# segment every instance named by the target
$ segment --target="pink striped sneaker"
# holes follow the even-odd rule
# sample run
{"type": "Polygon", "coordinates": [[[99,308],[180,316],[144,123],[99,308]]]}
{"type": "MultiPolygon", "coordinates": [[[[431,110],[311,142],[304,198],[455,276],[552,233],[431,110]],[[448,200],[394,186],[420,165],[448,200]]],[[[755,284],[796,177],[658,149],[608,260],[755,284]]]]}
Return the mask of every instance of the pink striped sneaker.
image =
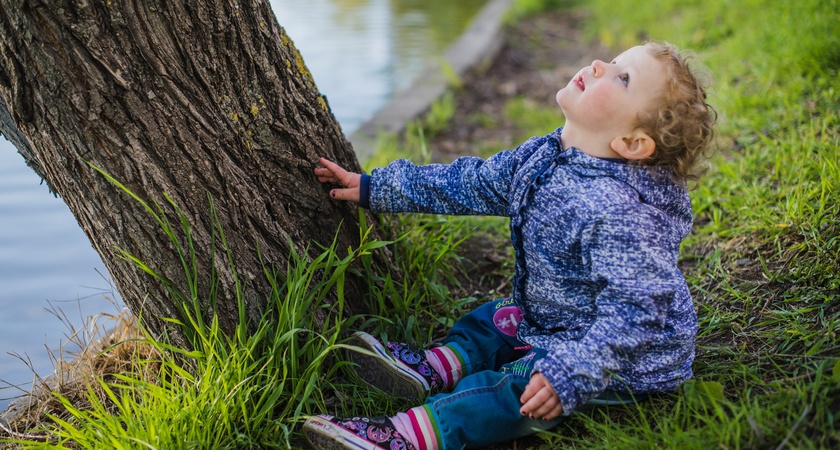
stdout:
{"type": "Polygon", "coordinates": [[[416,450],[416,447],[398,432],[389,418],[385,417],[356,417],[344,419],[327,415],[318,415],[308,418],[303,426],[303,432],[311,447],[318,450],[344,450],[348,449],[361,450],[416,450]]]}
{"type": "Polygon", "coordinates": [[[387,348],[378,340],[369,334],[362,332],[355,332],[349,343],[366,350],[374,355],[355,352],[348,352],[348,358],[356,364],[355,370],[357,374],[364,382],[393,396],[423,401],[430,393],[441,391],[444,387],[444,380],[429,364],[424,350],[412,345],[387,342],[387,348]]]}

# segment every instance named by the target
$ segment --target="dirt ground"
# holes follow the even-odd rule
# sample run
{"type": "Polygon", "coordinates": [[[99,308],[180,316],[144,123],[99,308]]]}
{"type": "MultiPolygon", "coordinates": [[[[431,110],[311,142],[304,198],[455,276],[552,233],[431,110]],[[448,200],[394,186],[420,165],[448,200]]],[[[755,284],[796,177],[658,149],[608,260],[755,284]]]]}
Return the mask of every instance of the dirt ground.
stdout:
{"type": "Polygon", "coordinates": [[[467,76],[463,88],[457,91],[455,96],[457,107],[450,129],[439,134],[431,141],[432,159],[436,161],[448,161],[458,156],[473,154],[484,144],[513,143],[511,138],[519,131],[504,115],[505,105],[514,97],[524,97],[538,105],[549,107],[556,104],[554,98],[557,91],[568,83],[579,69],[589,64],[594,58],[609,58],[608,50],[601,46],[585,42],[581,28],[586,17],[581,13],[564,12],[547,13],[527,18],[506,28],[504,42],[497,56],[489,67],[476,69],[467,76]],[[488,116],[491,120],[475,121],[477,113],[488,116]]]}

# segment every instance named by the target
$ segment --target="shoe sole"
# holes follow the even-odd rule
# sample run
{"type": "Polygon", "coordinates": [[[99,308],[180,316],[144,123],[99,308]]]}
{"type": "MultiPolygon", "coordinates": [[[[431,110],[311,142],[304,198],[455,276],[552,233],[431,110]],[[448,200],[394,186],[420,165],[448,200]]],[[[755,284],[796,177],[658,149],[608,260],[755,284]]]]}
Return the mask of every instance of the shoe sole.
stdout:
{"type": "Polygon", "coordinates": [[[364,332],[355,332],[348,343],[367,350],[377,356],[350,351],[347,357],[356,365],[355,370],[360,379],[369,385],[378,389],[390,395],[402,398],[417,400],[422,400],[427,397],[429,390],[428,382],[420,375],[394,358],[389,350],[374,337],[364,332]]]}
{"type": "Polygon", "coordinates": [[[304,435],[312,448],[320,450],[345,450],[349,449],[358,450],[372,450],[381,448],[374,444],[336,426],[330,422],[319,417],[312,417],[307,419],[303,426],[304,435]]]}

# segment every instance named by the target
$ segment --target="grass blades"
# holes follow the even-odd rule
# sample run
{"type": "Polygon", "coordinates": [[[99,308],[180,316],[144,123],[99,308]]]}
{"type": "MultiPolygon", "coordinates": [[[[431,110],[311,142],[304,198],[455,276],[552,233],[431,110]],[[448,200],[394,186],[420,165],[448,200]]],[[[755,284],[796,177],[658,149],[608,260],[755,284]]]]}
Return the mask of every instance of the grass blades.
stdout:
{"type": "MultiPolygon", "coordinates": [[[[837,0],[666,0],[648,3],[625,0],[558,1],[518,0],[521,15],[534,14],[544,7],[586,8],[588,35],[620,51],[649,37],[695,50],[716,78],[710,101],[721,113],[719,152],[692,195],[696,218],[694,231],[683,245],[680,264],[692,290],[700,320],[695,375],[680,391],[661,395],[640,404],[580,413],[535,440],[498,448],[663,448],[667,449],[840,448],[840,201],[840,76],[840,11],[837,0]]],[[[192,288],[180,287],[186,310],[180,324],[194,330],[196,348],[180,355],[167,344],[145,341],[156,350],[132,360],[130,371],[104,375],[88,385],[85,403],[62,397],[64,414],[53,413],[54,425],[44,425],[51,442],[5,441],[26,448],[293,448],[300,444],[294,428],[305,415],[316,412],[391,413],[405,406],[345,379],[341,335],[351,329],[365,329],[385,338],[425,343],[438,336],[477,300],[458,290],[460,249],[473,231],[505,237],[505,223],[492,219],[400,215],[387,224],[393,242],[371,241],[363,220],[360,247],[341,257],[332,246],[311,261],[295,254],[284,271],[265,270],[275,286],[270,309],[255,335],[221,336],[212,318],[192,314],[192,288]],[[343,280],[348,274],[362,272],[369,278],[371,315],[343,318],[343,280]],[[390,271],[374,268],[372,253],[392,251],[398,269],[390,271]],[[312,310],[324,310],[327,323],[314,323],[312,310]],[[339,294],[335,303],[323,304],[330,289],[339,294]]],[[[555,113],[518,100],[507,106],[509,114],[529,120],[522,125],[539,135],[554,127],[555,113]]],[[[184,271],[192,270],[188,229],[160,218],[183,248],[184,271]]],[[[417,162],[429,158],[420,125],[411,132],[408,145],[417,162]]],[[[394,140],[377,153],[376,166],[404,152],[394,140]]],[[[436,113],[435,125],[452,110],[448,98],[436,113]]]]}
{"type": "MultiPolygon", "coordinates": [[[[288,448],[294,445],[294,427],[306,413],[325,410],[324,395],[341,364],[325,364],[339,345],[341,333],[348,319],[329,314],[325,327],[315,322],[313,311],[322,308],[336,308],[341,311],[341,305],[324,305],[322,301],[328,292],[342,283],[346,269],[355,258],[379,244],[364,243],[356,252],[342,259],[335,257],[335,248],[329,248],[309,263],[304,256],[293,254],[286,273],[281,275],[265,318],[255,334],[227,336],[221,332],[217,321],[210,319],[202,325],[189,314],[184,325],[194,327],[194,350],[187,352],[159,342],[146,341],[160,357],[155,359],[139,358],[133,361],[134,370],[125,373],[103,374],[89,385],[85,402],[73,402],[59,395],[66,414],[50,415],[55,425],[47,427],[46,432],[55,438],[51,446],[81,448],[288,448]]],[[[24,448],[34,443],[16,442],[24,448]]]]}
{"type": "Polygon", "coordinates": [[[599,448],[835,448],[840,446],[840,205],[840,172],[837,161],[840,150],[840,29],[836,26],[840,13],[837,1],[681,0],[646,2],[595,0],[579,4],[590,12],[589,35],[610,45],[618,52],[645,39],[666,40],[695,51],[715,76],[710,101],[721,114],[718,154],[712,158],[710,171],[691,194],[696,217],[694,231],[683,245],[681,266],[692,289],[700,320],[695,377],[681,392],[626,409],[580,415],[553,433],[546,434],[546,447],[599,448]],[[716,386],[712,396],[698,394],[697,386],[716,386]]]}
{"type": "MultiPolygon", "coordinates": [[[[118,448],[289,448],[295,444],[295,425],[312,411],[326,411],[325,400],[342,364],[333,357],[347,324],[356,321],[353,317],[344,317],[343,285],[347,271],[354,261],[389,243],[364,239],[358,248],[340,258],[334,244],[313,259],[293,252],[284,274],[266,270],[266,275],[274,287],[265,315],[255,334],[246,334],[246,318],[241,316],[242,328],[231,336],[223,334],[214,315],[201,312],[192,282],[181,289],[158,275],[151,267],[125,253],[124,257],[134,262],[169,288],[174,298],[180,300],[181,318],[169,319],[186,331],[190,339],[190,349],[177,348],[167,343],[143,339],[141,343],[151,349],[133,356],[126,362],[127,370],[94,374],[81,393],[75,392],[68,396],[56,393],[62,407],[54,409],[39,432],[48,437],[48,444],[22,440],[0,441],[24,447],[118,448]],[[325,300],[331,292],[338,292],[336,304],[328,304],[325,300]]],[[[173,228],[160,207],[148,209],[171,238],[188,274],[194,272],[189,226],[181,219],[181,230],[173,228]]],[[[132,337],[103,349],[102,355],[126,345],[137,345],[138,338],[132,337]]],[[[224,250],[215,257],[227,256],[223,230],[217,230],[219,247],[224,250]]],[[[215,304],[215,298],[204,304],[215,304]]],[[[240,309],[244,303],[238,298],[240,309]]]]}
{"type": "MultiPolygon", "coordinates": [[[[187,285],[180,288],[128,253],[121,254],[164,284],[179,302],[180,317],[167,319],[181,328],[189,339],[189,350],[146,338],[141,329],[89,358],[94,359],[128,345],[143,345],[147,350],[129,356],[123,370],[94,373],[78,392],[54,393],[60,406],[54,408],[35,435],[47,437],[47,443],[18,439],[0,441],[24,448],[161,448],[292,448],[301,444],[295,428],[309,413],[393,409],[404,406],[346,381],[339,349],[347,348],[341,341],[350,328],[366,327],[383,334],[427,342],[435,328],[420,326],[419,315],[425,321],[442,305],[450,302],[445,281],[451,282],[453,251],[466,235],[443,218],[422,219],[405,217],[389,223],[400,236],[395,242],[372,240],[363,213],[359,247],[340,257],[334,242],[314,258],[292,251],[285,272],[267,268],[263,272],[273,287],[267,310],[255,334],[246,334],[247,320],[241,313],[242,326],[231,336],[223,333],[215,316],[199,309],[205,304],[215,304],[216,299],[196,299],[195,254],[186,220],[171,221],[158,204],[146,207],[170,238],[187,274],[187,285]],[[395,281],[391,274],[368,277],[372,287],[371,304],[375,314],[362,318],[345,316],[344,285],[347,274],[374,274],[374,253],[389,245],[395,246],[398,263],[409,276],[395,281]]],[[[216,229],[214,257],[230,260],[223,230],[216,229]]],[[[242,310],[242,298],[234,299],[242,310]]],[[[173,210],[182,215],[170,199],[173,210]]]]}

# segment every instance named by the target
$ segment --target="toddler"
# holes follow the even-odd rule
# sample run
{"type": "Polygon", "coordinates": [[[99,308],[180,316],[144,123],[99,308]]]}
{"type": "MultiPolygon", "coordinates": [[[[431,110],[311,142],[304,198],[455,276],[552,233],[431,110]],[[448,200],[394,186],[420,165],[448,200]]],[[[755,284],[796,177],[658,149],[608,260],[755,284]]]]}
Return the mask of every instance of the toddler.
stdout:
{"type": "Polygon", "coordinates": [[[369,334],[356,332],[352,340],[371,354],[353,353],[361,379],[394,395],[416,399],[420,405],[390,417],[337,417],[321,415],[308,418],[303,428],[308,440],[317,449],[405,449],[420,450],[478,448],[522,437],[557,425],[562,417],[594,405],[636,402],[650,393],[674,390],[692,375],[697,318],[684,277],[677,267],[679,245],[693,224],[686,182],[694,178],[694,161],[711,144],[716,113],[706,102],[705,89],[687,64],[685,56],[670,44],[650,43],[624,51],[608,64],[599,60],[581,69],[555,97],[565,117],[564,126],[545,136],[532,138],[511,151],[503,151],[487,159],[462,157],[447,165],[418,166],[400,159],[367,175],[351,173],[324,158],[315,173],[320,181],[341,186],[330,191],[331,198],[356,202],[374,212],[409,212],[508,216],[516,261],[511,297],[484,304],[457,321],[440,347],[424,350],[398,343],[382,343],[369,334]]]}

